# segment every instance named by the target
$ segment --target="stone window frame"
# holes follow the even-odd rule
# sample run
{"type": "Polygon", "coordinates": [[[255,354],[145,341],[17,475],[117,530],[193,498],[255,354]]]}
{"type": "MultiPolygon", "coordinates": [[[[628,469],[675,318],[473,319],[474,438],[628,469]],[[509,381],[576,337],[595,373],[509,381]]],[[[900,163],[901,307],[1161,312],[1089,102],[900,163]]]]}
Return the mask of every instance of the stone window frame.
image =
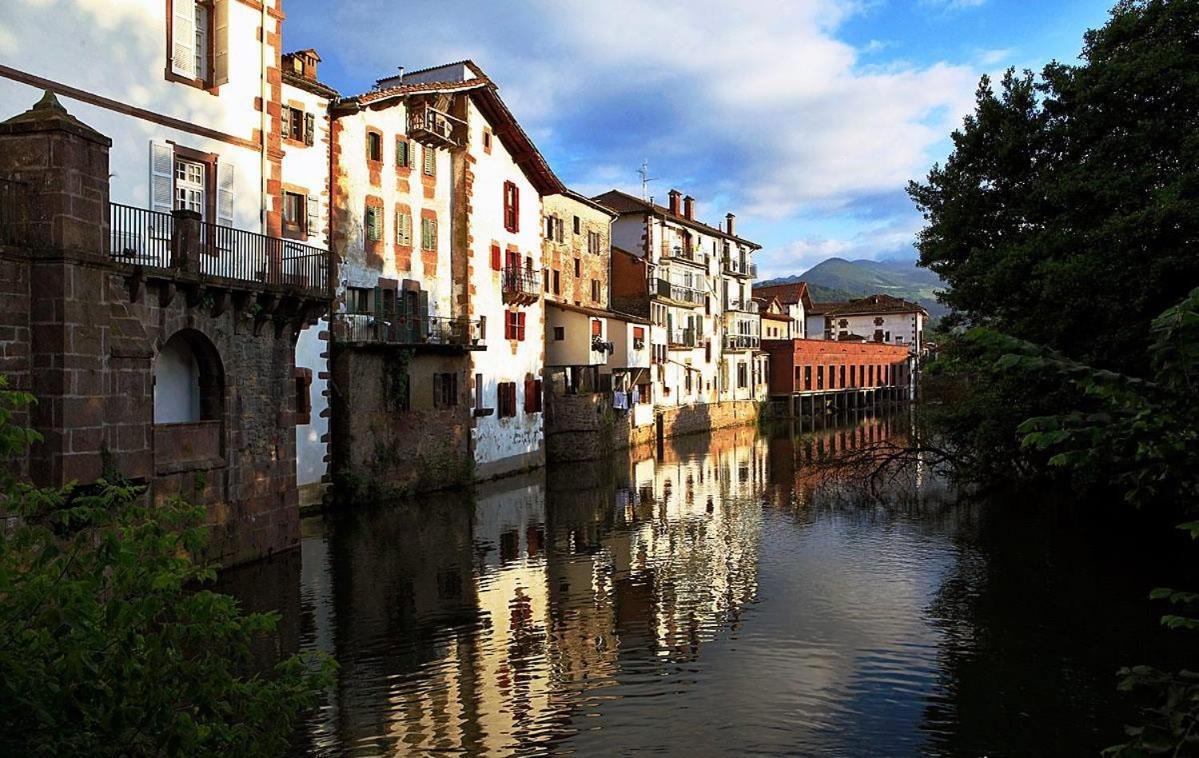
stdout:
{"type": "Polygon", "coordinates": [[[384,160],[383,133],[380,129],[373,127],[367,127],[365,131],[364,140],[364,156],[368,166],[373,169],[381,169],[384,160]],[[372,142],[372,136],[376,138],[378,147],[378,158],[373,157],[372,142]]]}

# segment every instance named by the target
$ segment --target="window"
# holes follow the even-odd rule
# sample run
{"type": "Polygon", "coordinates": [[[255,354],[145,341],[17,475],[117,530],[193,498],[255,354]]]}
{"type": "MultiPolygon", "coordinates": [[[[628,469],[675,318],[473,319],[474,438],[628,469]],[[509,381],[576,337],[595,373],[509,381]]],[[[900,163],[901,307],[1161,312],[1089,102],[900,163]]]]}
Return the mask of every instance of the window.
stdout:
{"type": "Polygon", "coordinates": [[[565,337],[564,336],[564,327],[559,326],[557,327],[553,327],[553,339],[556,341],[563,341],[565,337]]]}
{"type": "Polygon", "coordinates": [[[200,213],[202,218],[207,217],[207,195],[206,166],[201,163],[187,160],[175,159],[175,198],[174,209],[189,210],[200,213]]]}
{"type": "Polygon", "coordinates": [[[368,288],[354,287],[347,287],[346,307],[348,313],[361,315],[370,314],[372,309],[372,289],[368,288]]]}
{"type": "Polygon", "coordinates": [[[284,138],[310,146],[314,144],[315,114],[307,113],[300,109],[289,106],[283,106],[281,116],[282,124],[281,133],[284,138]]]}
{"type": "Polygon", "coordinates": [[[423,175],[433,177],[436,173],[436,153],[434,149],[428,146],[422,146],[423,168],[423,175]]]}
{"type": "Polygon", "coordinates": [[[503,188],[503,216],[505,229],[514,233],[519,231],[519,189],[512,181],[505,181],[503,188]]]}
{"type": "Polygon", "coordinates": [[[849,387],[857,387],[857,369],[856,365],[849,365],[849,387]]]}
{"type": "Polygon", "coordinates": [[[574,276],[578,279],[581,275],[581,263],[580,259],[577,258],[573,259],[574,276]]]}
{"type": "Polygon", "coordinates": [[[283,225],[284,231],[296,235],[307,235],[307,210],[308,200],[306,196],[300,193],[284,191],[283,196],[283,225]]]}
{"type": "Polygon", "coordinates": [[[413,145],[405,136],[397,136],[396,141],[396,166],[400,168],[412,168],[414,163],[413,154],[413,145]]]}
{"type": "Polygon", "coordinates": [[[559,242],[563,242],[564,236],[564,225],[562,219],[554,214],[546,217],[546,238],[551,241],[559,242]]]}
{"type": "Polygon", "coordinates": [[[542,411],[542,382],[540,379],[526,378],[524,385],[525,396],[524,411],[527,413],[533,413],[542,411]]]}
{"type": "Polygon", "coordinates": [[[594,337],[602,337],[603,330],[603,326],[601,321],[597,320],[593,320],[590,322],[591,334],[594,337]]]}
{"type": "Polygon", "coordinates": [[[581,233],[581,220],[579,216],[573,216],[573,232],[576,236],[581,233]]]}
{"type": "Polygon", "coordinates": [[[295,387],[295,400],[296,404],[295,425],[308,425],[311,421],[311,397],[310,392],[312,380],[312,369],[297,367],[294,369],[295,387]]]}
{"type": "Polygon", "coordinates": [[[422,249],[430,251],[435,250],[437,246],[437,222],[436,218],[426,217],[422,217],[422,249]]]}
{"type": "Polygon", "coordinates": [[[398,206],[395,213],[396,223],[396,245],[411,247],[412,243],[412,217],[409,211],[398,206]]]}
{"type": "Polygon", "coordinates": [[[523,341],[525,338],[525,313],[521,311],[507,311],[505,318],[505,338],[509,340],[523,341]]]}
{"type": "Polygon", "coordinates": [[[552,273],[552,278],[553,282],[552,286],[552,290],[554,294],[560,294],[560,271],[554,270],[552,273]]]}
{"type": "Polygon", "coordinates": [[[503,418],[514,417],[516,414],[516,386],[515,382],[501,382],[497,384],[497,393],[498,417],[503,418]]]}
{"type": "Polygon", "coordinates": [[[167,79],[206,88],[224,84],[228,80],[227,63],[227,42],[226,38],[228,3],[211,0],[168,0],[167,6],[168,56],[167,79]]]}
{"type": "Polygon", "coordinates": [[[596,302],[601,301],[601,289],[599,280],[593,279],[591,281],[591,299],[596,302]]]}
{"type": "Polygon", "coordinates": [[[737,384],[738,388],[744,388],[748,386],[747,368],[746,364],[740,361],[737,365],[737,384]]]}
{"type": "Polygon", "coordinates": [[[812,366],[804,366],[804,372],[803,389],[808,390],[812,388],[812,366]]]}
{"type": "Polygon", "coordinates": [[[483,134],[482,139],[484,151],[490,153],[492,146],[492,133],[489,129],[485,128],[483,134]]]}
{"type": "Polygon", "coordinates": [[[382,136],[380,132],[374,131],[368,131],[367,136],[367,157],[368,161],[379,162],[383,161],[382,148],[382,136]]]}
{"type": "Polygon", "coordinates": [[[433,408],[448,408],[457,406],[458,391],[457,374],[453,373],[433,373],[433,408]]]}
{"type": "Polygon", "coordinates": [[[364,228],[367,241],[376,242],[382,240],[383,233],[382,232],[383,223],[382,216],[382,209],[372,205],[368,205],[365,210],[364,221],[364,228]]]}
{"type": "Polygon", "coordinates": [[[601,252],[600,245],[601,238],[599,232],[593,231],[588,231],[588,252],[594,254],[598,254],[601,252]]]}
{"type": "Polygon", "coordinates": [[[476,373],[475,376],[474,388],[475,392],[475,406],[476,410],[483,410],[485,406],[484,407],[483,389],[484,385],[482,373],[476,373]]]}

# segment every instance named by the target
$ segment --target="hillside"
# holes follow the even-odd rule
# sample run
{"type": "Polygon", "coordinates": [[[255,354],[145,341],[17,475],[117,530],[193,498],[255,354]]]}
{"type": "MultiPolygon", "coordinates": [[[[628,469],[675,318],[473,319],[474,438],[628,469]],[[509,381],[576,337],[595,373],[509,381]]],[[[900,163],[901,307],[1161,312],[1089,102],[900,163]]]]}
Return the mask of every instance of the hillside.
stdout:
{"type": "Polygon", "coordinates": [[[935,292],[945,286],[933,272],[916,266],[914,261],[898,260],[877,261],[864,259],[851,261],[840,258],[829,258],[799,275],[775,279],[761,284],[778,284],[802,280],[807,282],[813,300],[820,302],[836,301],[873,294],[883,293],[917,302],[925,307],[934,318],[946,314],[946,308],[936,301],[935,292]]]}

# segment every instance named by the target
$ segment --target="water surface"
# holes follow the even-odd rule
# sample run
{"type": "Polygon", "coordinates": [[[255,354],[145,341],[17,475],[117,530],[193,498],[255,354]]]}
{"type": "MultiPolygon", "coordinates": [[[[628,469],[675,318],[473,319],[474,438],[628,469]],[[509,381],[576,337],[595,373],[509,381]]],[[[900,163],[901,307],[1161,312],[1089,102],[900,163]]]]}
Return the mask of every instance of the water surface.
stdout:
{"type": "Polygon", "coordinates": [[[305,726],[301,749],[316,755],[493,754],[629,755],[648,751],[666,754],[943,755],[1089,755],[1118,739],[1129,704],[1116,693],[1114,671],[1121,665],[1161,658],[1174,642],[1158,630],[1147,588],[1176,577],[1164,553],[1120,559],[1120,533],[1025,499],[983,505],[958,503],[929,472],[913,467],[881,504],[829,479],[816,458],[894,434],[902,419],[873,419],[813,434],[736,429],[671,441],[666,450],[640,449],[604,462],[563,466],[456,494],[307,522],[300,553],[231,573],[224,580],[252,608],[276,608],[284,614],[282,650],[325,649],[341,662],[337,683],[305,726]]]}

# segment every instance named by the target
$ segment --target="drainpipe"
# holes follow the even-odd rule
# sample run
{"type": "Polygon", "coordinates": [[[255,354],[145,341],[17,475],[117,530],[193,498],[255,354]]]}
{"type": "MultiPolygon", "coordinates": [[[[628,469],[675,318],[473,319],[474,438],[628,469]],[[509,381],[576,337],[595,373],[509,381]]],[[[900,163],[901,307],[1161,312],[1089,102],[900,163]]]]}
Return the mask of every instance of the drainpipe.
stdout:
{"type": "Polygon", "coordinates": [[[260,18],[261,37],[260,46],[260,95],[262,106],[260,114],[260,138],[261,142],[260,163],[260,227],[263,234],[267,234],[268,192],[268,133],[269,121],[268,117],[269,85],[267,78],[267,50],[268,40],[267,23],[268,19],[267,2],[263,0],[261,5],[260,18]]]}

